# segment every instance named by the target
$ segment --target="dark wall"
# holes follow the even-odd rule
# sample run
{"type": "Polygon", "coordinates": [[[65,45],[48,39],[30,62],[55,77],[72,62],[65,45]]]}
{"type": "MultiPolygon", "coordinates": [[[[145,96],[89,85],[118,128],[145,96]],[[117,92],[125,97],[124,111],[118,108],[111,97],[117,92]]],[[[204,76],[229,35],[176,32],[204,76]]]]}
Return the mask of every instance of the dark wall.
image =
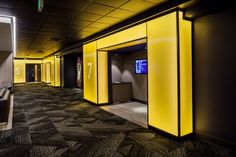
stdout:
{"type": "Polygon", "coordinates": [[[65,55],[64,58],[64,73],[63,71],[64,75],[64,87],[67,88],[72,88],[77,87],[76,83],[77,79],[77,59],[79,56],[82,57],[82,54],[68,54],[70,55],[65,55]]]}
{"type": "Polygon", "coordinates": [[[194,105],[195,113],[195,128],[196,133],[218,139],[224,140],[230,143],[236,143],[236,11],[225,11],[223,12],[217,13],[198,18],[194,22],[194,31],[193,29],[194,36],[193,71],[194,105]]]}

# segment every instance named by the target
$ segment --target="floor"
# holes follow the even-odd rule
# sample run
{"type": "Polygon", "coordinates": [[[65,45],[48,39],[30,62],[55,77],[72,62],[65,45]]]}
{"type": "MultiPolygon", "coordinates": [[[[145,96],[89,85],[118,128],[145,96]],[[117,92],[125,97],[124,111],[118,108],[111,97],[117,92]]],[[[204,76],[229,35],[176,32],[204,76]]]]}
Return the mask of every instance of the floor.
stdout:
{"type": "Polygon", "coordinates": [[[107,111],[119,116],[128,120],[144,127],[147,128],[147,106],[148,105],[137,102],[126,102],[128,103],[124,103],[109,105],[99,107],[107,111]]]}
{"type": "Polygon", "coordinates": [[[125,119],[108,112],[96,106],[83,101],[81,91],[77,90],[55,88],[49,87],[43,84],[29,84],[15,87],[13,119],[13,129],[0,132],[0,156],[21,157],[21,156],[28,157],[98,157],[175,157],[231,157],[236,156],[236,153],[231,150],[218,145],[195,139],[190,139],[180,142],[158,134],[125,119]]]}

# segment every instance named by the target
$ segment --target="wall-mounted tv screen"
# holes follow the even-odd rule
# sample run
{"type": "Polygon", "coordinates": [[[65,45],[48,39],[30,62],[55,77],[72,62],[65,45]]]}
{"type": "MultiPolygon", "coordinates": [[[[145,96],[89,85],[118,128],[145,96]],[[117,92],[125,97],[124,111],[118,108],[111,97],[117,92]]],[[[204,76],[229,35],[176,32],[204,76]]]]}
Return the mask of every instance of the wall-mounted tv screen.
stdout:
{"type": "Polygon", "coordinates": [[[135,62],[135,74],[147,74],[147,59],[136,59],[135,62]]]}

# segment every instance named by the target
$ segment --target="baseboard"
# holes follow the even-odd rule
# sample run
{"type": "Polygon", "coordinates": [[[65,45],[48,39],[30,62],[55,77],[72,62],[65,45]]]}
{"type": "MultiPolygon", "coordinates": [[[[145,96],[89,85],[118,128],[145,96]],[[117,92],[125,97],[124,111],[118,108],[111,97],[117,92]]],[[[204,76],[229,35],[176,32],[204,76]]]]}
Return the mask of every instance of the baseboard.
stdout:
{"type": "Polygon", "coordinates": [[[110,104],[112,103],[102,103],[98,104],[95,105],[99,106],[112,105],[110,104]]]}
{"type": "Polygon", "coordinates": [[[147,101],[140,100],[135,98],[131,98],[132,101],[135,101],[143,104],[147,104],[147,101]]]}
{"type": "Polygon", "coordinates": [[[51,86],[54,88],[61,88],[61,86],[51,86]]]}
{"type": "Polygon", "coordinates": [[[231,149],[236,150],[236,143],[234,143],[230,141],[220,138],[206,134],[202,133],[195,133],[195,137],[201,140],[203,140],[209,142],[215,143],[220,145],[231,149]]]}
{"type": "Polygon", "coordinates": [[[83,99],[83,100],[91,104],[96,105],[98,104],[91,101],[84,98],[83,99]]]}
{"type": "Polygon", "coordinates": [[[181,137],[179,137],[164,131],[154,127],[150,125],[148,125],[148,129],[152,130],[152,131],[156,132],[161,135],[164,136],[168,137],[177,141],[183,141],[187,139],[193,139],[194,138],[194,134],[192,133],[185,135],[181,137]]]}

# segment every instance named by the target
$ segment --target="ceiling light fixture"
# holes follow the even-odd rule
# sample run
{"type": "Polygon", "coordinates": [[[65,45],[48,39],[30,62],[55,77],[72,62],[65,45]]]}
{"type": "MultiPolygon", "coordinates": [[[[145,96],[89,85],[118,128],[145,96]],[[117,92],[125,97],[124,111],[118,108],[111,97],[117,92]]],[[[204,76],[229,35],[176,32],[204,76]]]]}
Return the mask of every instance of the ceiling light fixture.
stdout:
{"type": "Polygon", "coordinates": [[[44,5],[44,0],[38,0],[38,12],[42,12],[44,5]]]}

